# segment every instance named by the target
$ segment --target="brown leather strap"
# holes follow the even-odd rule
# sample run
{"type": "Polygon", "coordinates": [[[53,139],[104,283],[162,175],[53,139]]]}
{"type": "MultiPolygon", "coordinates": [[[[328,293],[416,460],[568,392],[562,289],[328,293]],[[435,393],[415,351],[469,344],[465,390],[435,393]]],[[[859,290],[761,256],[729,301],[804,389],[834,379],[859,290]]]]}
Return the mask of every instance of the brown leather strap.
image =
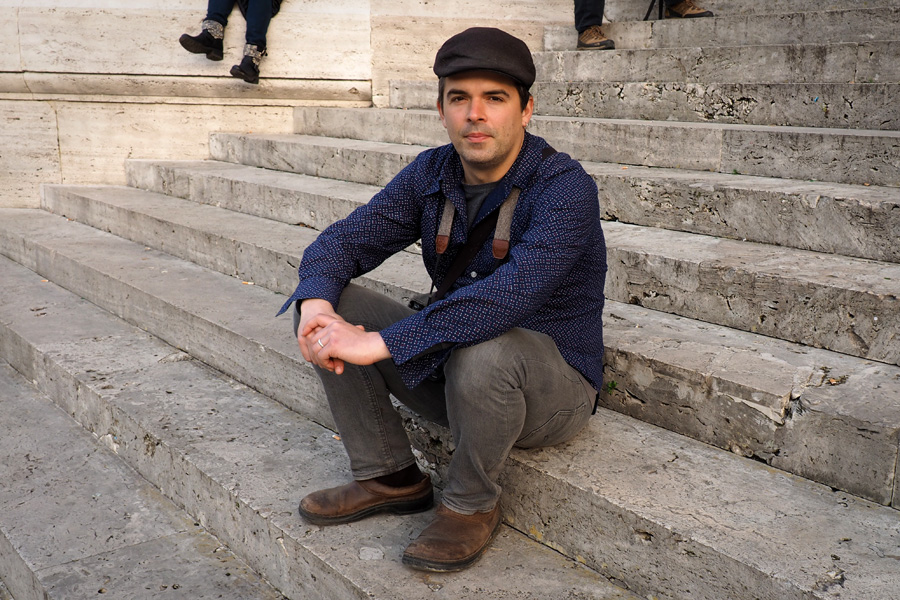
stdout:
{"type": "MultiPolygon", "coordinates": [[[[507,252],[509,245],[509,227],[512,215],[521,190],[515,186],[499,210],[495,211],[476,225],[470,232],[466,243],[460,250],[448,269],[447,273],[437,291],[430,297],[429,304],[442,299],[449,289],[475,257],[487,238],[498,223],[501,214],[505,209],[508,214],[509,222],[506,226],[506,239],[501,241],[506,245],[507,252]]],[[[440,228],[443,228],[447,213],[446,206],[453,204],[447,200],[440,228]]],[[[506,257],[505,252],[500,258],[506,257]]],[[[494,256],[498,256],[495,249],[494,256]]]]}
{"type": "Polygon", "coordinates": [[[455,213],[455,208],[449,198],[446,198],[444,208],[436,237],[435,244],[437,254],[442,255],[446,250],[449,244],[450,234],[455,213]]]}
{"type": "Polygon", "coordinates": [[[509,244],[511,224],[513,215],[518,198],[521,191],[518,187],[513,187],[510,194],[504,202],[499,210],[497,223],[492,245],[492,253],[495,259],[501,260],[505,258],[509,250],[509,244]]]}

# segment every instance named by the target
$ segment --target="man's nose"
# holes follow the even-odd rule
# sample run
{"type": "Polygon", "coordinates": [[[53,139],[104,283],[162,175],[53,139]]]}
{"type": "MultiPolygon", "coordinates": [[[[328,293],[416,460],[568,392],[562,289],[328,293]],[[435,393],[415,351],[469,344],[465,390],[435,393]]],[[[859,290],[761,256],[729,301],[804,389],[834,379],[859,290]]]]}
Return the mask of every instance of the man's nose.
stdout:
{"type": "Polygon", "coordinates": [[[485,114],[484,110],[485,106],[484,102],[480,99],[475,98],[469,103],[468,120],[471,121],[477,121],[484,120],[485,114]]]}

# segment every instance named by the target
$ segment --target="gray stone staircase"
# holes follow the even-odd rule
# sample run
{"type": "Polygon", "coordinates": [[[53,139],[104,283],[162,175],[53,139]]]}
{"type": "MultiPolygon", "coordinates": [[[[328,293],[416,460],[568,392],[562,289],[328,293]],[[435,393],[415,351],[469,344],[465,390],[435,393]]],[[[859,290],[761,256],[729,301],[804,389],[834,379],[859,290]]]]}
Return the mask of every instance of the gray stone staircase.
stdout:
{"type": "MultiPolygon", "coordinates": [[[[607,363],[603,407],[584,433],[560,448],[513,452],[504,474],[504,531],[482,561],[463,574],[422,576],[399,565],[400,552],[431,515],[385,516],[331,529],[309,526],[296,515],[296,501],[311,490],[347,480],[347,464],[314,373],[299,355],[286,318],[273,316],[296,282],[296,265],[318,231],[366,201],[421,150],[447,141],[434,110],[435,82],[393,82],[390,109],[296,108],[294,136],[211,134],[209,161],[127,161],[128,187],[45,186],[40,210],[0,209],[0,362],[0,425],[5,487],[0,488],[0,576],[13,598],[85,598],[104,588],[110,597],[163,598],[176,582],[184,597],[399,598],[899,599],[900,595],[900,253],[900,110],[894,101],[900,80],[897,0],[849,3],[844,9],[798,0],[740,5],[718,0],[716,20],[611,23],[616,52],[576,53],[572,32],[548,28],[534,89],[538,114],[529,129],[580,160],[598,183],[610,264],[604,320],[607,363]]],[[[401,300],[429,286],[414,245],[363,278],[361,283],[401,300]]],[[[421,463],[441,482],[452,443],[446,430],[404,414],[421,463]]]]}

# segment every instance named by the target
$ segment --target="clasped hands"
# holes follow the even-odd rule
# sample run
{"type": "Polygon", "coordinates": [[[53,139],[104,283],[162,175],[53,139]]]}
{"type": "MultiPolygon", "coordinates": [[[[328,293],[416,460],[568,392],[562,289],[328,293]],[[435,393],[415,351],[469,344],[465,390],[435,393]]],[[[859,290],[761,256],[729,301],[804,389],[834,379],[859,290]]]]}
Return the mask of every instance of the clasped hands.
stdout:
{"type": "Polygon", "coordinates": [[[304,359],[326,370],[339,374],[343,373],[345,364],[368,365],[391,357],[390,353],[379,332],[366,332],[362,326],[349,323],[335,312],[330,302],[322,299],[307,299],[302,301],[300,309],[300,322],[298,330],[298,343],[304,359]]]}

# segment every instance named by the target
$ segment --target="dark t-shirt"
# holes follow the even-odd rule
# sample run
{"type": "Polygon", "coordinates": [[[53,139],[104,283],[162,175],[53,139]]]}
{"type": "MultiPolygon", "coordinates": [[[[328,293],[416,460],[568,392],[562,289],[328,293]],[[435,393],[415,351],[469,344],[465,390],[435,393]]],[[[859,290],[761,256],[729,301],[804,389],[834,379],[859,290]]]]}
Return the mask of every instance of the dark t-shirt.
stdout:
{"type": "Polygon", "coordinates": [[[468,226],[470,229],[485,199],[493,190],[497,186],[499,182],[493,182],[489,183],[468,185],[463,183],[467,206],[467,214],[468,226]]]}

